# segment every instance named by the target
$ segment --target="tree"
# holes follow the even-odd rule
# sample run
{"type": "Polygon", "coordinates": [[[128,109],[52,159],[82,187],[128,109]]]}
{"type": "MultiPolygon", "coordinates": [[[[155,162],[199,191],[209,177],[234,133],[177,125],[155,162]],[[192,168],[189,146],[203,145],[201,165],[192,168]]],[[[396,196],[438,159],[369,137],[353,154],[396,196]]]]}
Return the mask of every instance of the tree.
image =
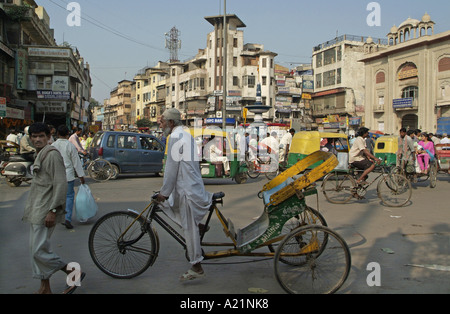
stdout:
{"type": "Polygon", "coordinates": [[[141,119],[136,121],[136,125],[138,128],[143,127],[150,127],[152,126],[152,122],[147,119],[143,118],[145,119],[141,119]]]}

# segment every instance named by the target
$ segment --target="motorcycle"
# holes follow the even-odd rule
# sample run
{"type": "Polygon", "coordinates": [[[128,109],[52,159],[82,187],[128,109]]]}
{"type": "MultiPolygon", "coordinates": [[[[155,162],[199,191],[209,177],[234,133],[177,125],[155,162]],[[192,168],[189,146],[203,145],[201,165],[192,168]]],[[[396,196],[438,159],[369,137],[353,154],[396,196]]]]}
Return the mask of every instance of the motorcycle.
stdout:
{"type": "Polygon", "coordinates": [[[2,155],[0,159],[0,175],[5,177],[7,184],[12,187],[16,187],[20,186],[24,182],[29,182],[33,179],[32,172],[32,168],[33,162],[27,159],[26,156],[18,154],[11,155],[6,149],[8,149],[12,146],[10,142],[8,146],[2,145],[2,155]]]}

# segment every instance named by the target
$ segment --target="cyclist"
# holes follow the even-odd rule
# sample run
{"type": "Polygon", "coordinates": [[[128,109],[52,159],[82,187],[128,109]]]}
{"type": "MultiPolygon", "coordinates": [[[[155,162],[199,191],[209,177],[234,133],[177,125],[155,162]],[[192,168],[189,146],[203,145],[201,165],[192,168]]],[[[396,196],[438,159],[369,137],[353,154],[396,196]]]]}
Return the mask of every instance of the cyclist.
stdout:
{"type": "Polygon", "coordinates": [[[356,182],[358,185],[365,185],[369,184],[365,181],[367,178],[369,173],[373,171],[375,167],[375,163],[379,164],[381,161],[372,154],[370,152],[367,148],[365,139],[369,136],[369,129],[362,126],[357,133],[357,137],[354,142],[349,153],[349,163],[354,167],[361,170],[364,170],[363,174],[360,177],[356,182]]]}
{"type": "Polygon", "coordinates": [[[400,133],[398,140],[397,162],[397,166],[400,166],[403,170],[408,165],[414,168],[415,160],[415,153],[414,140],[410,137],[405,128],[401,128],[399,133],[400,133]]]}

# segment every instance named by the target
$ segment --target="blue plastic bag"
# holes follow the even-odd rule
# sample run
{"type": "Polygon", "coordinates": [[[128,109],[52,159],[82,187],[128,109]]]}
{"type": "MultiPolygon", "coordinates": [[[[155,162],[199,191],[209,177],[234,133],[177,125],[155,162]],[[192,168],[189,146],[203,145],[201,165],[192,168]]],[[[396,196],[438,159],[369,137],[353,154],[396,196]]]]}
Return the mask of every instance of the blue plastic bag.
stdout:
{"type": "Polygon", "coordinates": [[[98,207],[93,196],[89,187],[85,184],[81,184],[78,190],[75,203],[75,211],[76,217],[78,221],[83,223],[88,221],[91,218],[95,216],[98,210],[98,207]]]}

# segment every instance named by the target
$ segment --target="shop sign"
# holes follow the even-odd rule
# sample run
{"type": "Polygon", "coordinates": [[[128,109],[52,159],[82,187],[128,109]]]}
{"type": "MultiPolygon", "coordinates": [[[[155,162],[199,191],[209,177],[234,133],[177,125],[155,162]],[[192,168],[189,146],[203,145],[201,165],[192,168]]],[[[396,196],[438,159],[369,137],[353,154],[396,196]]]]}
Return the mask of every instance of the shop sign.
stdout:
{"type": "Polygon", "coordinates": [[[37,90],[36,92],[38,100],[39,99],[56,99],[67,100],[71,99],[71,92],[69,91],[49,91],[37,90]]]}
{"type": "Polygon", "coordinates": [[[37,102],[36,105],[36,113],[66,113],[67,111],[67,106],[66,102],[37,102]]]}
{"type": "Polygon", "coordinates": [[[407,70],[401,71],[398,75],[398,79],[401,80],[407,79],[415,77],[419,76],[418,75],[418,69],[409,69],[411,70],[407,70]]]}
{"type": "Polygon", "coordinates": [[[28,89],[27,88],[28,65],[28,60],[27,51],[24,49],[18,49],[16,53],[16,88],[20,90],[28,89]]]}
{"type": "Polygon", "coordinates": [[[2,97],[0,97],[0,117],[6,117],[6,98],[2,97]]]}
{"type": "Polygon", "coordinates": [[[24,110],[13,108],[7,107],[6,110],[6,117],[16,119],[24,120],[25,116],[24,110]]]}
{"type": "Polygon", "coordinates": [[[29,56],[38,57],[43,57],[62,58],[69,58],[71,53],[71,49],[65,48],[34,48],[30,47],[29,49],[28,47],[28,52],[29,56]]]}
{"type": "Polygon", "coordinates": [[[393,107],[394,109],[407,108],[412,108],[413,106],[413,98],[409,97],[411,98],[406,98],[394,99],[393,102],[393,107]]]}

